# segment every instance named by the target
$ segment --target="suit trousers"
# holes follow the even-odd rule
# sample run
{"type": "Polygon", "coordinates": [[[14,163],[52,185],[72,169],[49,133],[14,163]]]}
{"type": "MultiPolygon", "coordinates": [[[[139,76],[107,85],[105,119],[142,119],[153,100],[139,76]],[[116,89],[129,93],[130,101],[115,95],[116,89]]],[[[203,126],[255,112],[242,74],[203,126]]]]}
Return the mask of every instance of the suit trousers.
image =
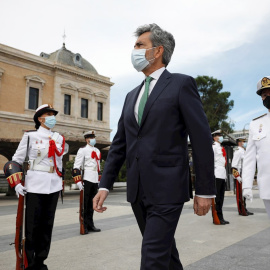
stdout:
{"type": "Polygon", "coordinates": [[[47,194],[27,193],[26,198],[25,227],[25,233],[26,239],[25,246],[26,254],[28,262],[28,269],[33,269],[37,270],[42,269],[48,269],[43,263],[48,256],[50,248],[53,227],[55,215],[59,194],[59,191],[51,194],[47,194]]]}
{"type": "Polygon", "coordinates": [[[225,193],[226,183],[225,179],[216,178],[216,187],[217,191],[215,200],[216,204],[216,208],[217,214],[220,220],[223,220],[223,212],[222,210],[224,201],[224,197],[225,193]]]}
{"type": "Polygon", "coordinates": [[[84,225],[87,227],[85,228],[90,227],[94,225],[93,218],[94,211],[93,208],[93,199],[97,193],[98,187],[98,183],[94,183],[84,180],[84,225]]]}
{"type": "Polygon", "coordinates": [[[138,195],[135,203],[132,204],[132,208],[142,235],[143,236],[141,254],[141,266],[140,270],[183,270],[182,264],[181,264],[174,237],[175,232],[181,213],[184,204],[165,204],[161,205],[157,204],[155,205],[149,203],[143,192],[142,186],[139,185],[138,195]]]}

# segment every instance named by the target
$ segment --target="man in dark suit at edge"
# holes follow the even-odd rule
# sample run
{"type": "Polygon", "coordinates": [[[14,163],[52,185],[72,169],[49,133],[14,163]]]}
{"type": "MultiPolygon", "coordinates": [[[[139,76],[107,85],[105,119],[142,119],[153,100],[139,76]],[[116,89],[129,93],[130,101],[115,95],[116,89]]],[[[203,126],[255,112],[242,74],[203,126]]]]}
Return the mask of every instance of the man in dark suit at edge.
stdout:
{"type": "Polygon", "coordinates": [[[120,119],[118,125],[118,129],[111,145],[99,187],[99,191],[93,200],[94,209],[98,212],[102,212],[106,210],[103,204],[125,159],[127,166],[127,199],[131,204],[140,229],[143,236],[142,247],[141,270],[179,270],[183,269],[176,246],[174,236],[177,225],[184,203],[189,200],[189,173],[187,136],[189,135],[193,150],[193,157],[196,170],[196,178],[194,204],[194,213],[200,216],[206,215],[210,208],[211,198],[215,197],[214,164],[211,133],[197,89],[195,81],[192,77],[181,74],[171,74],[165,68],[170,61],[175,45],[174,37],[155,24],[150,24],[139,27],[134,34],[137,38],[132,55],[132,62],[135,69],[144,73],[146,77],[144,81],[132,91],[127,94],[120,119]]]}

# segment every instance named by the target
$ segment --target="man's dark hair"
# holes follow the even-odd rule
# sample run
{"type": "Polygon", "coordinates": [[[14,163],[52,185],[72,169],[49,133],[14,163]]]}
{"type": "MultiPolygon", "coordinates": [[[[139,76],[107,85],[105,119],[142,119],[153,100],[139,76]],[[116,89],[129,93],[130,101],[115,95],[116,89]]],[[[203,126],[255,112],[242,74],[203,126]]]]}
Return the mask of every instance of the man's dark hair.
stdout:
{"type": "Polygon", "coordinates": [[[150,37],[150,39],[153,45],[153,47],[163,46],[164,50],[162,61],[162,63],[166,66],[168,65],[171,59],[175,46],[175,42],[174,38],[172,34],[162,29],[156,24],[152,23],[154,24],[148,24],[138,27],[136,31],[135,32],[135,36],[138,37],[144,33],[149,32],[151,32],[150,37]]]}

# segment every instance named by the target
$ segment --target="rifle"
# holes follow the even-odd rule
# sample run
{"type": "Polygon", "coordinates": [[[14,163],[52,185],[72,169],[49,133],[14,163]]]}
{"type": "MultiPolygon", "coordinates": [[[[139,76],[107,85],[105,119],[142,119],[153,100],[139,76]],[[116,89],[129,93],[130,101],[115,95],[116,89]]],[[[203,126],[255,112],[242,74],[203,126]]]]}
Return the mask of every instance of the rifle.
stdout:
{"type": "MultiPolygon", "coordinates": [[[[16,262],[16,270],[23,270],[28,267],[28,263],[27,258],[25,251],[25,243],[26,239],[25,234],[25,196],[19,195],[18,208],[17,207],[16,227],[15,242],[16,262]]],[[[25,176],[27,175],[27,171],[29,166],[29,157],[28,153],[29,149],[29,138],[28,136],[26,155],[25,159],[23,163],[23,172],[21,182],[22,186],[24,186],[25,180],[25,176]]]]}
{"type": "Polygon", "coordinates": [[[213,223],[216,225],[220,225],[220,220],[219,220],[215,206],[215,200],[216,199],[212,198],[212,209],[213,223]]]}
{"type": "MultiPolygon", "coordinates": [[[[238,209],[239,213],[244,216],[248,216],[247,211],[246,213],[246,208],[244,199],[242,193],[242,183],[239,183],[236,178],[236,189],[238,204],[238,209]]],[[[243,159],[242,158],[241,161],[241,171],[239,173],[242,178],[243,159]]]]}
{"type": "MultiPolygon", "coordinates": [[[[80,201],[79,214],[80,230],[80,234],[83,235],[85,234],[84,219],[84,190],[83,188],[80,192],[80,201]]],[[[85,158],[83,159],[82,172],[82,182],[83,184],[84,172],[84,166],[85,158]]]]}
{"type": "Polygon", "coordinates": [[[220,131],[223,133],[228,137],[236,144],[236,139],[231,136],[226,132],[223,130],[220,131]]]}
{"type": "Polygon", "coordinates": [[[236,180],[236,195],[238,210],[239,214],[244,216],[248,216],[248,214],[246,212],[245,204],[242,194],[242,183],[239,183],[237,179],[236,180]]]}

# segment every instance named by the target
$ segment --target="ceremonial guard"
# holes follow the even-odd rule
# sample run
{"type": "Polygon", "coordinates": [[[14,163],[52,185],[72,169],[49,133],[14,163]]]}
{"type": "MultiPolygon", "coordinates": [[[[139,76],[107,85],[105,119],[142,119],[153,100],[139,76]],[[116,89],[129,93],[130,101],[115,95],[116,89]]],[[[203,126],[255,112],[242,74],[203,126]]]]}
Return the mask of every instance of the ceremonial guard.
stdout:
{"type": "Polygon", "coordinates": [[[234,177],[235,181],[236,189],[236,198],[238,210],[239,215],[245,216],[252,215],[254,214],[250,212],[246,209],[246,200],[242,195],[242,179],[241,175],[242,175],[243,160],[245,153],[246,145],[247,145],[245,137],[240,137],[236,139],[237,145],[237,147],[234,152],[232,163],[232,173],[234,177]]]}
{"type": "Polygon", "coordinates": [[[226,157],[226,152],[224,148],[221,144],[223,142],[223,138],[221,130],[218,130],[214,132],[213,131],[212,135],[214,143],[213,144],[214,159],[215,171],[216,186],[217,192],[215,200],[217,216],[218,216],[219,222],[213,224],[218,224],[222,225],[229,224],[229,222],[224,219],[222,210],[223,206],[225,192],[226,184],[226,162],[227,164],[226,157]]]}
{"type": "Polygon", "coordinates": [[[65,138],[58,133],[50,131],[56,124],[55,116],[59,113],[50,105],[45,104],[37,108],[34,119],[36,130],[34,131],[25,132],[21,141],[11,161],[4,166],[4,172],[11,187],[14,187],[18,197],[26,196],[25,225],[25,250],[26,258],[23,263],[23,268],[17,269],[38,270],[43,270],[48,269],[44,262],[49,253],[55,214],[59,194],[62,189],[62,159],[65,147],[65,138]],[[22,173],[22,165],[26,157],[28,166],[27,174],[25,177],[25,185],[21,185],[22,173]]]}
{"type": "Polygon", "coordinates": [[[270,218],[270,153],[269,149],[270,143],[270,76],[266,76],[259,80],[257,84],[257,94],[262,97],[263,105],[268,109],[267,113],[257,118],[253,119],[250,124],[249,133],[249,137],[246,151],[243,164],[243,173],[242,177],[243,181],[242,188],[243,186],[243,196],[250,200],[253,198],[252,190],[255,172],[256,172],[256,163],[257,165],[257,181],[259,190],[260,198],[263,199],[269,218],[270,218]]]}
{"type": "Polygon", "coordinates": [[[75,160],[72,175],[73,173],[73,178],[80,190],[84,189],[84,205],[83,210],[84,230],[84,234],[88,234],[89,231],[96,232],[102,231],[94,226],[93,217],[94,210],[93,209],[93,203],[92,201],[98,190],[98,174],[100,170],[100,164],[101,154],[99,150],[95,147],[96,141],[95,136],[95,131],[89,131],[84,134],[86,145],[78,150],[75,160]]]}

